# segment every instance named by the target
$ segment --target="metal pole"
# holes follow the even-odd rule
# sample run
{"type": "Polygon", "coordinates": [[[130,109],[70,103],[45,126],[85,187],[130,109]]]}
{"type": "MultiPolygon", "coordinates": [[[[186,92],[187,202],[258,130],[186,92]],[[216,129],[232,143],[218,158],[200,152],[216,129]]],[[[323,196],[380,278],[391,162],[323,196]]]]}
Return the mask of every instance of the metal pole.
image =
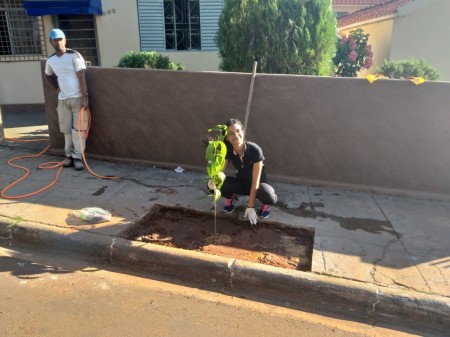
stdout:
{"type": "Polygon", "coordinates": [[[1,104],[0,106],[0,142],[2,142],[3,141],[5,137],[4,136],[4,132],[2,120],[2,115],[1,104]]]}
{"type": "Polygon", "coordinates": [[[252,99],[253,92],[254,82],[256,76],[257,62],[255,61],[253,65],[253,68],[251,81],[248,99],[246,110],[246,113],[244,123],[244,133],[246,132],[247,128],[248,118],[250,110],[250,107],[252,99]]]}

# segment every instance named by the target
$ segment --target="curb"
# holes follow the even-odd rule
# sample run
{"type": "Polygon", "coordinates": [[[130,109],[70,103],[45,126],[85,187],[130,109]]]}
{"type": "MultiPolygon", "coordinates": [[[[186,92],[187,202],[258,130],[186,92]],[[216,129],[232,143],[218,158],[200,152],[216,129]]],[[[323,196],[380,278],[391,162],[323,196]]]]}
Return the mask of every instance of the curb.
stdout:
{"type": "MultiPolygon", "coordinates": [[[[79,254],[92,258],[99,258],[124,267],[131,267],[146,271],[172,275],[187,281],[205,282],[219,286],[225,286],[233,290],[243,290],[252,295],[269,295],[288,302],[300,302],[313,307],[339,308],[346,307],[355,312],[366,313],[370,319],[396,317],[422,322],[428,325],[438,324],[450,328],[450,298],[437,295],[431,295],[405,290],[380,287],[374,284],[369,284],[311,273],[285,269],[192,251],[149,244],[112,237],[90,232],[58,227],[24,221],[13,226],[12,242],[17,241],[42,245],[56,249],[79,254]]],[[[0,216],[0,237],[10,237],[11,230],[7,228],[11,219],[0,216]]]]}

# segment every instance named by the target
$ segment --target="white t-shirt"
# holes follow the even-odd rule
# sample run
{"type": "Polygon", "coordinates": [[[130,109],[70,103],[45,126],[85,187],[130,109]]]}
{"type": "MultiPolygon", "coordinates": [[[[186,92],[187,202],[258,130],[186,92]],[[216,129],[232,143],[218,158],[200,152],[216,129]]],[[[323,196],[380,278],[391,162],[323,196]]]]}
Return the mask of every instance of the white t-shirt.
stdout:
{"type": "Polygon", "coordinates": [[[60,91],[58,97],[59,100],[64,100],[69,98],[80,97],[82,96],[80,85],[76,72],[86,69],[85,61],[79,53],[73,50],[66,49],[66,52],[61,56],[57,56],[56,53],[49,57],[46,62],[45,69],[45,74],[50,76],[56,74],[60,91]]]}

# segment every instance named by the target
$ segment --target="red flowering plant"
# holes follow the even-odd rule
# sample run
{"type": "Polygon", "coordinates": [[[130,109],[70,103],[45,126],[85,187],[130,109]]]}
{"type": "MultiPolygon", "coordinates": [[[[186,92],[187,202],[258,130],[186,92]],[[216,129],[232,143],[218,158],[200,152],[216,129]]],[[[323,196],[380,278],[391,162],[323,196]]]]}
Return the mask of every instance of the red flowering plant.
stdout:
{"type": "Polygon", "coordinates": [[[372,46],[368,44],[369,34],[364,34],[363,29],[359,29],[350,32],[348,36],[340,32],[336,48],[336,54],[333,60],[336,67],[336,75],[342,77],[356,77],[357,73],[363,69],[369,69],[373,63],[372,56],[373,58],[372,46]]]}

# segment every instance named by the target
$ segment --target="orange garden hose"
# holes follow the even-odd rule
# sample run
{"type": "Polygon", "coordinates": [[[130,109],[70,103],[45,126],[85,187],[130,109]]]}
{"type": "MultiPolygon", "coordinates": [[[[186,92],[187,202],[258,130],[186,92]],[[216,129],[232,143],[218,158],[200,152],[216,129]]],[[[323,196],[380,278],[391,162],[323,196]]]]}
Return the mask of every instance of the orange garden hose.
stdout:
{"type": "MultiPolygon", "coordinates": [[[[78,120],[77,131],[78,137],[80,144],[84,144],[82,142],[82,135],[84,132],[85,139],[85,141],[88,137],[91,121],[91,114],[89,108],[84,109],[82,108],[79,113],[78,120]],[[83,126],[84,118],[84,114],[85,110],[87,113],[87,117],[88,121],[86,131],[81,131],[85,128],[83,126]]],[[[113,180],[120,179],[120,177],[116,176],[103,176],[95,173],[89,166],[85,157],[84,148],[82,148],[82,157],[88,171],[94,176],[98,178],[105,179],[109,179],[113,180]]]]}
{"type": "MultiPolygon", "coordinates": [[[[18,168],[25,171],[25,174],[17,180],[6,187],[1,191],[2,198],[9,199],[19,199],[35,195],[44,191],[52,187],[57,181],[59,177],[61,171],[63,167],[62,162],[49,162],[39,165],[39,168],[44,169],[48,169],[59,168],[55,175],[55,177],[51,183],[36,191],[29,193],[21,195],[16,196],[12,196],[6,195],[7,191],[27,178],[30,174],[30,170],[28,168],[12,163],[16,160],[28,158],[33,158],[38,157],[43,154],[49,149],[50,145],[49,144],[46,148],[37,154],[20,156],[12,158],[7,162],[10,166],[18,168]]],[[[32,140],[21,140],[15,139],[5,138],[6,140],[18,142],[36,142],[45,140],[46,139],[32,140]]]]}
{"type": "MultiPolygon", "coordinates": [[[[19,156],[8,160],[8,165],[18,168],[26,172],[24,175],[3,189],[1,191],[1,197],[5,199],[19,199],[29,197],[40,193],[51,188],[51,187],[55,185],[63,168],[62,164],[64,160],[60,162],[49,162],[43,163],[38,166],[41,169],[58,169],[52,182],[36,191],[25,194],[14,196],[7,195],[6,192],[27,178],[30,174],[30,170],[28,168],[12,163],[15,161],[20,159],[33,158],[39,157],[47,151],[50,147],[48,144],[42,151],[36,154],[19,156]]],[[[82,108],[79,114],[78,123],[77,127],[80,144],[82,144],[82,133],[85,133],[85,139],[87,139],[90,126],[91,117],[90,110],[82,108]],[[88,124],[85,132],[81,130],[83,129],[84,114],[85,109],[87,113],[88,124]]],[[[102,179],[120,179],[120,177],[114,176],[104,176],[96,174],[89,166],[85,157],[84,148],[82,148],[82,156],[88,170],[93,175],[102,179]]],[[[49,139],[22,140],[11,138],[5,138],[5,140],[16,142],[35,142],[46,141],[49,139]]]]}

